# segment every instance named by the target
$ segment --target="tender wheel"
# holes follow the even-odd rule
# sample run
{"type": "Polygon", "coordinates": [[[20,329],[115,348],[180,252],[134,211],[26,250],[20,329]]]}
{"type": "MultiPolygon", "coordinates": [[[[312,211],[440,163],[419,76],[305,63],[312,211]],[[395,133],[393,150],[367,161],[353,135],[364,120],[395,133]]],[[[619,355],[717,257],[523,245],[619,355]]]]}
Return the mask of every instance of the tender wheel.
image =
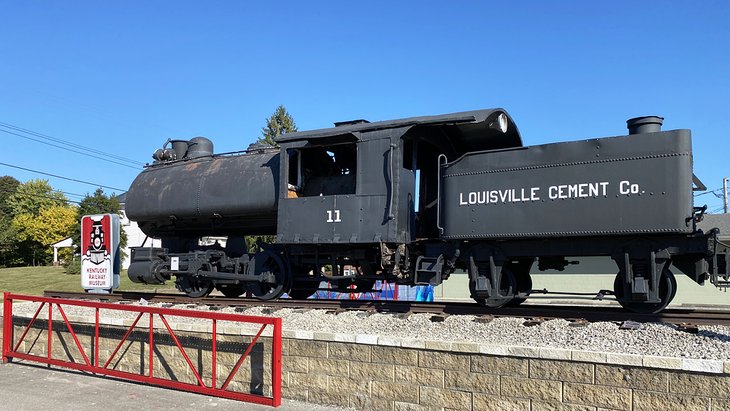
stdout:
{"type": "Polygon", "coordinates": [[[472,298],[480,305],[492,308],[498,308],[504,306],[514,299],[517,288],[517,282],[514,274],[507,267],[503,267],[499,289],[499,295],[489,297],[488,299],[472,297],[475,295],[475,285],[471,280],[469,285],[472,298]]]}
{"type": "Polygon", "coordinates": [[[651,313],[657,313],[663,310],[672,300],[676,294],[677,285],[676,280],[673,274],[669,269],[665,269],[662,273],[659,280],[659,294],[660,302],[656,303],[644,303],[640,302],[623,300],[624,284],[624,275],[623,271],[619,272],[616,277],[614,283],[614,292],[620,305],[627,310],[638,313],[646,314],[651,313]]]}
{"type": "Polygon", "coordinates": [[[242,285],[225,284],[223,285],[218,285],[216,288],[226,297],[230,298],[234,298],[238,297],[242,295],[246,292],[246,287],[242,285]]]}
{"type": "Polygon", "coordinates": [[[194,278],[190,276],[186,276],[184,277],[178,277],[176,284],[177,288],[191,298],[200,298],[208,296],[215,287],[211,281],[194,278]]]}
{"type": "MultiPolygon", "coordinates": [[[[517,286],[516,284],[518,294],[519,293],[529,293],[532,289],[532,280],[530,275],[528,270],[528,272],[519,272],[515,274],[517,286]]],[[[526,298],[518,297],[514,297],[510,302],[505,305],[513,307],[519,305],[526,301],[526,298]]]]}
{"type": "Polygon", "coordinates": [[[255,273],[262,278],[262,281],[253,282],[248,284],[248,289],[255,298],[262,300],[269,300],[277,298],[290,289],[291,285],[291,280],[286,266],[283,261],[277,254],[270,250],[265,250],[255,254],[255,273]]]}

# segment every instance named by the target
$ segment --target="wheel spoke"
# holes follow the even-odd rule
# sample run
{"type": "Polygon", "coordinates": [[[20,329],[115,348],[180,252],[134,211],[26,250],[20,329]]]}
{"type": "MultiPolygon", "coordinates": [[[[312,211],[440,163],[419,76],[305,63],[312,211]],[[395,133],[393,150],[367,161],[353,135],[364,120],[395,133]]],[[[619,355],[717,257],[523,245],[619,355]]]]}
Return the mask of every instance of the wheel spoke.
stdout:
{"type": "Polygon", "coordinates": [[[284,292],[288,291],[291,283],[290,277],[283,262],[279,256],[273,252],[268,250],[264,250],[255,256],[256,263],[256,275],[261,276],[263,281],[253,282],[248,285],[248,289],[257,299],[264,300],[270,300],[280,297],[284,292]]]}
{"type": "Polygon", "coordinates": [[[210,294],[214,287],[212,281],[198,279],[187,276],[183,278],[178,278],[177,282],[178,284],[178,288],[191,298],[199,298],[204,297],[210,294]]]}

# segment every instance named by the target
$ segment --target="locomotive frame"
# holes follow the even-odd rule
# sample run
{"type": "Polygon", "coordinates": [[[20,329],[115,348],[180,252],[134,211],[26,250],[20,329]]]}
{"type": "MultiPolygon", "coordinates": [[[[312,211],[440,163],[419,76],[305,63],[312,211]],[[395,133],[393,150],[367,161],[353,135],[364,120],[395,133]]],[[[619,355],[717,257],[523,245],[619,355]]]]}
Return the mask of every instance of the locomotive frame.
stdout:
{"type": "Polygon", "coordinates": [[[618,264],[614,292],[623,307],[640,312],[660,312],[673,298],[677,287],[670,265],[702,285],[708,279],[717,286],[728,285],[725,254],[718,254],[717,229],[706,233],[695,227],[705,209],[693,207],[691,139],[689,130],[660,131],[661,117],[645,117],[629,120],[630,135],[524,147],[516,124],[502,108],[370,123],[364,120],[336,123],[334,128],[286,134],[278,138],[279,150],[255,148],[243,154],[214,156],[206,138],[156,153],[156,161],[135,180],[127,195],[127,213],[148,235],[162,237],[162,248],[133,248],[129,277],[136,282],[161,283],[175,276],[177,287],[191,296],[203,296],[215,288],[232,297],[248,291],[262,299],[277,298],[287,292],[291,298],[306,298],[315,293],[321,281],[330,281],[338,291],[361,292],[370,291],[378,279],[405,285],[439,284],[458,268],[468,272],[471,297],[481,304],[494,307],[524,302],[532,290],[530,272],[536,261],[539,270],[562,269],[569,264],[568,257],[609,256],[618,264]],[[277,235],[275,244],[260,243],[257,253],[246,253],[243,235],[277,235]],[[226,247],[197,246],[199,236],[228,235],[226,247]]]}

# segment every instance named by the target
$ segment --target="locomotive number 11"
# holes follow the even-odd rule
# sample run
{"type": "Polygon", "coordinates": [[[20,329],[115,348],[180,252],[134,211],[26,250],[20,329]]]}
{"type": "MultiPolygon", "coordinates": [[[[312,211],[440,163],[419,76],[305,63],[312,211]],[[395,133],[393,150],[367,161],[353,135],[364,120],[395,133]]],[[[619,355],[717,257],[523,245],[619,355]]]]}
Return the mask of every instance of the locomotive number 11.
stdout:
{"type": "Polygon", "coordinates": [[[340,210],[336,209],[334,210],[327,210],[327,218],[326,222],[330,223],[335,222],[333,223],[341,222],[340,214],[340,210]]]}

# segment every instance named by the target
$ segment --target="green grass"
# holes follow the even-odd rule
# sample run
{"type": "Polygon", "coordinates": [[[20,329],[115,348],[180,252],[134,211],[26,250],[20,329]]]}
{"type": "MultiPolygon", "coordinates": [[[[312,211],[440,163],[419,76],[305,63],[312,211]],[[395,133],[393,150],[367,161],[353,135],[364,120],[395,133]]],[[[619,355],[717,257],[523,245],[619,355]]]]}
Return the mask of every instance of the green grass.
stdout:
{"type": "MultiPolygon", "coordinates": [[[[9,291],[13,293],[32,295],[42,295],[44,290],[65,291],[83,291],[81,284],[81,276],[65,274],[62,267],[25,267],[0,269],[0,292],[9,291]]],[[[116,291],[174,291],[174,282],[168,282],[164,285],[158,286],[134,283],[129,280],[126,271],[122,271],[120,286],[116,291]]],[[[0,301],[4,297],[0,294],[0,301]]]]}

